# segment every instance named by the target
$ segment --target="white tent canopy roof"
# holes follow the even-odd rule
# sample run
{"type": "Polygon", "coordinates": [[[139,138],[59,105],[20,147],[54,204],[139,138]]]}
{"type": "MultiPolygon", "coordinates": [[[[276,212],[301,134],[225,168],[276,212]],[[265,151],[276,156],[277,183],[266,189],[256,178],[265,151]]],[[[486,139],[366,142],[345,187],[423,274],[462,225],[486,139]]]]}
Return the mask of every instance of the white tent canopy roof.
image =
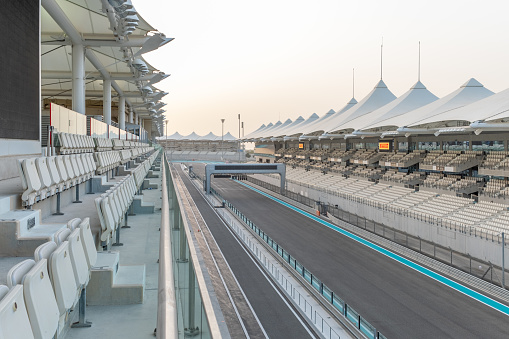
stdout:
{"type": "Polygon", "coordinates": [[[483,121],[504,122],[508,120],[509,116],[509,89],[508,89],[493,95],[488,96],[482,99],[461,107],[456,108],[437,115],[431,118],[421,120],[414,123],[413,126],[428,127],[444,127],[457,126],[459,121],[464,121],[472,124],[475,121],[483,121]]]}
{"type": "Polygon", "coordinates": [[[268,131],[269,134],[263,133],[262,137],[270,137],[275,135],[279,135],[278,133],[289,126],[293,123],[291,119],[287,119],[287,120],[276,128],[272,129],[269,133],[268,131]]]}
{"type": "Polygon", "coordinates": [[[217,139],[219,137],[217,136],[211,132],[208,133],[208,134],[198,138],[198,140],[208,141],[212,141],[217,139]]]}
{"type": "Polygon", "coordinates": [[[343,129],[351,129],[356,130],[369,128],[369,126],[386,119],[403,114],[428,104],[438,99],[439,98],[432,93],[419,81],[411,87],[408,91],[396,99],[378,109],[350,121],[340,126],[343,129]]]}
{"type": "Polygon", "coordinates": [[[280,126],[282,125],[282,121],[278,121],[274,124],[269,124],[266,129],[255,134],[254,132],[253,135],[249,136],[252,138],[259,138],[263,136],[270,135],[271,132],[276,129],[280,126]]]}
{"type": "Polygon", "coordinates": [[[300,124],[290,129],[284,131],[284,135],[287,136],[291,136],[297,134],[302,134],[302,131],[306,129],[309,125],[314,123],[320,119],[320,117],[315,113],[313,113],[310,117],[300,124]]]}
{"type": "Polygon", "coordinates": [[[358,103],[358,102],[353,96],[352,98],[347,104],[337,111],[338,114],[344,113],[345,112],[358,103]]]}
{"type": "Polygon", "coordinates": [[[309,130],[314,130],[314,127],[312,126],[316,126],[322,123],[323,121],[328,120],[335,116],[335,115],[340,114],[338,111],[338,113],[331,109],[324,115],[315,120],[311,123],[306,124],[303,128],[305,129],[300,130],[300,133],[304,133],[309,130]]]}
{"type": "Polygon", "coordinates": [[[179,132],[175,132],[175,133],[171,135],[164,138],[164,139],[169,140],[179,140],[183,137],[179,132]]]}
{"type": "MultiPolygon", "coordinates": [[[[233,136],[229,131],[226,135],[224,135],[222,139],[225,141],[236,141],[237,139],[237,138],[233,136]]],[[[219,137],[219,141],[221,138],[222,137],[219,137]]]]}
{"type": "Polygon", "coordinates": [[[249,138],[250,138],[250,136],[255,134],[256,133],[257,133],[262,130],[267,128],[268,127],[264,124],[262,124],[259,128],[245,136],[244,139],[249,138]]]}
{"type": "Polygon", "coordinates": [[[192,133],[186,136],[184,136],[180,139],[183,140],[197,140],[201,137],[194,132],[192,132],[192,133]]]}
{"type": "Polygon", "coordinates": [[[337,119],[337,117],[347,111],[355,105],[357,104],[356,98],[352,98],[345,106],[335,113],[330,115],[326,115],[317,120],[312,124],[307,125],[305,129],[300,132],[303,134],[318,132],[322,133],[328,126],[328,122],[332,121],[332,119],[337,119]]]}
{"type": "Polygon", "coordinates": [[[420,108],[383,120],[369,126],[369,129],[374,129],[385,130],[396,127],[414,126],[424,119],[430,119],[430,121],[437,121],[437,116],[442,113],[464,106],[494,94],[476,80],[472,78],[455,91],[446,96],[420,108]]]}
{"type": "Polygon", "coordinates": [[[301,116],[300,116],[290,124],[281,129],[274,133],[274,136],[282,136],[286,135],[286,131],[290,130],[294,128],[304,122],[305,122],[305,119],[301,116]]]}
{"type": "Polygon", "coordinates": [[[323,126],[325,131],[332,132],[338,130],[344,123],[371,112],[383,106],[397,98],[387,87],[383,80],[380,80],[375,87],[369,94],[353,107],[337,117],[327,122],[327,126],[323,126]]]}

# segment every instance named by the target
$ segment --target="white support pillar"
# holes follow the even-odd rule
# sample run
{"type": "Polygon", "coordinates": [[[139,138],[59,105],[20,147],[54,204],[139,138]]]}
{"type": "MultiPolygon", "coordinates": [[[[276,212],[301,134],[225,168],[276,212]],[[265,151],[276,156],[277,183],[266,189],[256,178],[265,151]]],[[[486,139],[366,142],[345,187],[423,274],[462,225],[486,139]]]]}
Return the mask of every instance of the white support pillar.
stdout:
{"type": "Polygon", "coordinates": [[[136,112],[135,114],[135,124],[138,125],[139,125],[139,116],[136,112]]]}
{"type": "Polygon", "coordinates": [[[125,98],[124,96],[120,96],[119,101],[118,114],[119,120],[119,127],[121,130],[125,130],[125,98]]]}
{"type": "Polygon", "coordinates": [[[107,125],[111,125],[111,80],[103,80],[103,117],[104,121],[107,125]]]}
{"type": "Polygon", "coordinates": [[[134,119],[133,114],[134,116],[133,110],[134,109],[130,107],[129,110],[129,123],[132,124],[134,123],[134,119]]]}
{"type": "Polygon", "coordinates": [[[85,68],[84,64],[85,54],[85,49],[83,45],[75,44],[72,47],[72,110],[82,114],[86,114],[85,97],[85,68]]]}

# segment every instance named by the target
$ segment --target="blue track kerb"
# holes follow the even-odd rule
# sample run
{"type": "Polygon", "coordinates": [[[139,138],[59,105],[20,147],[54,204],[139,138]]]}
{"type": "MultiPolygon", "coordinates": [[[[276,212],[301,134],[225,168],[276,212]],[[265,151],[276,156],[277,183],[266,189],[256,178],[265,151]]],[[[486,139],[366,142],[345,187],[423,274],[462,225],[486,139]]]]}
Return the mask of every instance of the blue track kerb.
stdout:
{"type": "Polygon", "coordinates": [[[415,263],[392,252],[362,238],[342,229],[307,212],[303,211],[296,207],[272,196],[248,185],[242,182],[235,180],[235,181],[248,188],[299,213],[348,237],[382,254],[427,276],[474,299],[503,313],[509,316],[509,307],[480,293],[473,290],[450,279],[415,263]]]}

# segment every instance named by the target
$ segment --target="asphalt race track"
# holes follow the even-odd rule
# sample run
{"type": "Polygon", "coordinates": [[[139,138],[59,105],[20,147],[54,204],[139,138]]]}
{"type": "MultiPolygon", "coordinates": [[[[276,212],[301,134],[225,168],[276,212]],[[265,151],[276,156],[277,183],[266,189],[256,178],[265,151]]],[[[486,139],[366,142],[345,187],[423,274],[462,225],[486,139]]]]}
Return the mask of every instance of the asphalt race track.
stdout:
{"type": "MultiPolygon", "coordinates": [[[[477,301],[364,246],[336,232],[229,179],[214,178],[212,183],[214,188],[225,198],[231,202],[259,227],[283,247],[315,275],[319,279],[350,305],[388,338],[509,338],[509,317],[477,301]]],[[[195,166],[198,173],[202,169],[195,166]]]]}
{"type": "Polygon", "coordinates": [[[190,182],[187,176],[182,173],[180,166],[176,166],[185,184],[219,246],[229,265],[236,277],[256,314],[263,326],[267,334],[271,338],[310,338],[310,335],[269,283],[215,213],[196,189],[190,182]]]}

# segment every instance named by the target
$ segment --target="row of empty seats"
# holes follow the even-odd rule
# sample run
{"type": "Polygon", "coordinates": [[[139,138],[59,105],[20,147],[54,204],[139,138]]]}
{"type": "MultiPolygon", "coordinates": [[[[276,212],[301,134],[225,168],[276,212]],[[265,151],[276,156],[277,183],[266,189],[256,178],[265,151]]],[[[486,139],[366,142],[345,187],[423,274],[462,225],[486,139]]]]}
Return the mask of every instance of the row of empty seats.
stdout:
{"type": "MultiPolygon", "coordinates": [[[[465,198],[447,194],[438,194],[434,192],[424,190],[416,191],[412,189],[399,186],[392,186],[388,184],[372,182],[353,177],[346,178],[332,173],[325,174],[313,171],[307,171],[301,168],[288,168],[287,173],[287,182],[319,190],[354,201],[432,222],[438,222],[453,223],[457,225],[477,227],[477,228],[502,230],[508,230],[509,221],[501,224],[501,215],[509,217],[508,204],[483,201],[477,203],[472,199],[465,198]]],[[[454,176],[450,176],[450,180],[456,185],[465,183],[475,185],[479,182],[478,178],[454,176]]],[[[429,177],[429,183],[443,180],[444,176],[433,172],[429,177]]],[[[507,181],[493,181],[492,186],[506,187],[507,181]]],[[[398,174],[393,172],[392,176],[398,174]]]]}
{"type": "Polygon", "coordinates": [[[140,142],[120,139],[114,139],[95,137],[79,134],[60,132],[55,134],[55,147],[58,147],[59,154],[71,154],[89,152],[99,151],[118,150],[142,147],[148,147],[148,144],[140,142]]]}
{"type": "Polygon", "coordinates": [[[101,226],[101,232],[100,239],[105,244],[117,234],[119,225],[126,218],[127,211],[131,205],[136,194],[139,190],[154,161],[158,154],[158,151],[156,151],[134,169],[132,170],[132,174],[127,175],[118,182],[110,189],[99,197],[95,199],[95,203],[101,226]]]}
{"type": "MultiPolygon", "coordinates": [[[[22,195],[22,201],[24,206],[31,206],[35,203],[43,200],[81,183],[93,177],[96,173],[101,174],[120,165],[121,161],[120,151],[109,151],[105,152],[87,153],[23,159],[19,160],[19,165],[18,167],[24,191],[22,195]]],[[[130,150],[130,159],[134,159],[144,153],[151,151],[152,147],[144,147],[130,150]]]]}
{"type": "Polygon", "coordinates": [[[96,166],[91,153],[64,155],[48,157],[31,158],[19,160],[19,169],[24,191],[22,195],[22,201],[24,206],[31,206],[35,203],[43,200],[47,198],[79,184],[89,179],[95,174],[96,166]]]}
{"type": "Polygon", "coordinates": [[[48,339],[55,338],[63,329],[71,310],[80,302],[83,310],[86,302],[84,290],[88,283],[91,269],[95,264],[97,257],[97,253],[88,217],[82,220],[77,218],[69,221],[68,226],[57,233],[55,237],[56,242],[52,241],[42,244],[35,250],[34,259],[27,259],[12,267],[7,274],[7,286],[0,286],[0,339],[48,339]]]}
{"type": "Polygon", "coordinates": [[[93,152],[95,147],[93,137],[85,135],[60,132],[54,135],[56,135],[55,147],[59,147],[59,154],[69,154],[87,152],[93,152]]]}

